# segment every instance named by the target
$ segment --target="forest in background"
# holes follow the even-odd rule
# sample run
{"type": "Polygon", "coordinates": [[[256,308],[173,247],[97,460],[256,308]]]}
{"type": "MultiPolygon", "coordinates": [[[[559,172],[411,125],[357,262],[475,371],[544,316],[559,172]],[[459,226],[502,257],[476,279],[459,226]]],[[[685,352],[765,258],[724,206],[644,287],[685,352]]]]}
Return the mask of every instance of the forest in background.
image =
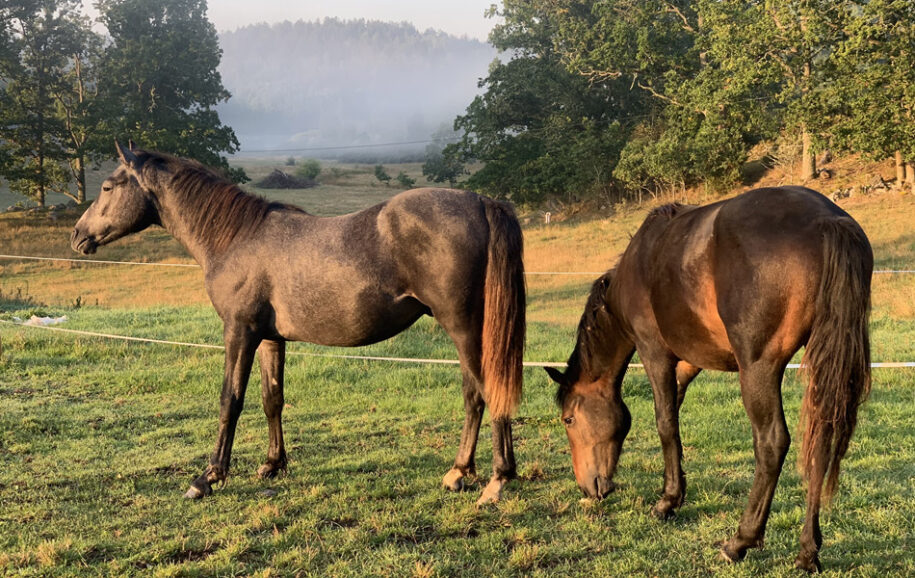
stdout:
{"type": "Polygon", "coordinates": [[[17,0],[0,3],[0,176],[11,189],[41,204],[46,191],[55,190],[85,199],[85,167],[112,155],[115,136],[221,167],[239,181],[246,177],[227,160],[241,148],[237,133],[252,139],[246,148],[284,149],[306,156],[319,156],[335,146],[354,148],[391,142],[428,142],[424,174],[433,181],[457,185],[522,204],[537,204],[551,198],[618,200],[700,185],[716,191],[738,183],[747,160],[795,165],[798,184],[817,176],[817,153],[858,153],[872,159],[894,158],[897,169],[896,184],[909,183],[915,190],[915,0],[505,0],[488,14],[502,18],[486,44],[400,24],[333,20],[249,26],[219,37],[206,17],[206,0],[99,0],[100,34],[80,11],[78,0],[17,0]]]}
{"type": "Polygon", "coordinates": [[[485,167],[465,181],[470,188],[524,203],[536,203],[550,197],[619,199],[661,190],[704,184],[714,190],[736,185],[751,151],[762,152],[766,162],[796,163],[797,183],[817,175],[816,154],[823,151],[860,153],[871,158],[895,158],[898,184],[909,182],[915,190],[915,66],[915,3],[911,0],[739,0],[504,0],[495,11],[505,19],[492,33],[489,41],[506,56],[491,67],[480,94],[454,123],[464,140],[446,147],[429,172],[444,180],[461,173],[464,161],[481,161],[485,167]]]}
{"type": "MultiPolygon", "coordinates": [[[[309,156],[332,156],[341,151],[321,147],[376,145],[385,143],[423,141],[444,127],[449,130],[454,119],[480,91],[477,85],[498,53],[491,45],[472,39],[460,38],[432,30],[420,32],[412,24],[359,20],[326,19],[312,22],[303,21],[252,25],[218,35],[223,54],[219,71],[232,98],[216,107],[223,121],[232,126],[241,141],[243,151],[288,148],[309,156]]],[[[412,151],[422,153],[423,146],[413,145],[412,151]]]]}

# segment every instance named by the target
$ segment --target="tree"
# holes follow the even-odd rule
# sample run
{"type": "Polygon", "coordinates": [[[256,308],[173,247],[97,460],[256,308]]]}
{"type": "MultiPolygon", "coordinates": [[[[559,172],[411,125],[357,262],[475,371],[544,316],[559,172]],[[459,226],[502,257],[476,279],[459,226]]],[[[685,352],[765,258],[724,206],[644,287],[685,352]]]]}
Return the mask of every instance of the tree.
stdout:
{"type": "Polygon", "coordinates": [[[64,77],[73,66],[71,56],[80,52],[84,30],[89,28],[79,15],[79,2],[75,0],[34,0],[30,1],[4,2],[0,7],[0,19],[4,24],[0,32],[0,82],[4,85],[0,97],[0,146],[4,151],[0,156],[0,174],[8,180],[11,189],[32,199],[40,206],[44,206],[47,192],[52,191],[68,194],[69,176],[63,166],[67,158],[67,126],[58,112],[59,96],[66,92],[64,77]]]}
{"type": "Polygon", "coordinates": [[[551,195],[568,195],[572,190],[582,194],[603,192],[612,187],[612,170],[629,128],[620,117],[639,112],[639,104],[630,102],[628,91],[617,79],[591,79],[569,71],[554,43],[554,35],[560,23],[561,12],[551,0],[526,1],[505,0],[500,14],[505,21],[494,28],[489,40],[509,58],[494,61],[487,76],[479,85],[486,91],[476,98],[455,122],[455,128],[464,135],[460,143],[444,147],[445,161],[462,163],[477,160],[485,163],[484,167],[469,178],[465,185],[496,197],[509,198],[517,202],[537,202],[551,195]]]}
{"type": "Polygon", "coordinates": [[[408,189],[414,187],[416,180],[405,173],[404,171],[400,171],[395,179],[403,188],[408,189]]]}
{"type": "Polygon", "coordinates": [[[315,180],[320,174],[322,170],[320,162],[315,159],[304,159],[299,167],[296,171],[297,176],[310,180],[315,180]]]}
{"type": "Polygon", "coordinates": [[[433,134],[433,142],[426,146],[425,159],[422,169],[422,173],[428,181],[438,183],[448,182],[450,187],[454,188],[460,176],[467,174],[465,164],[452,153],[447,156],[443,154],[446,147],[455,141],[460,140],[460,133],[445,125],[433,134]]]}
{"type": "Polygon", "coordinates": [[[871,0],[859,9],[849,23],[847,38],[836,50],[837,82],[837,99],[845,104],[844,114],[835,119],[837,140],[846,148],[862,152],[872,158],[896,157],[898,184],[907,179],[915,192],[915,176],[912,169],[915,156],[915,71],[911,64],[915,58],[915,6],[910,0],[871,0]],[[910,176],[906,176],[906,165],[910,176]]]}
{"type": "Polygon", "coordinates": [[[220,153],[238,151],[239,143],[232,129],[222,124],[214,107],[231,96],[223,86],[217,69],[221,55],[215,27],[206,19],[206,0],[163,0],[156,2],[141,0],[99,0],[100,21],[107,27],[111,41],[101,66],[107,110],[111,119],[98,127],[111,136],[128,137],[145,146],[196,159],[208,165],[220,167],[237,180],[247,180],[242,170],[229,168],[227,160],[220,153]]]}
{"type": "Polygon", "coordinates": [[[374,175],[378,180],[386,185],[388,185],[391,179],[391,177],[386,171],[383,165],[379,164],[374,166],[374,175]]]}

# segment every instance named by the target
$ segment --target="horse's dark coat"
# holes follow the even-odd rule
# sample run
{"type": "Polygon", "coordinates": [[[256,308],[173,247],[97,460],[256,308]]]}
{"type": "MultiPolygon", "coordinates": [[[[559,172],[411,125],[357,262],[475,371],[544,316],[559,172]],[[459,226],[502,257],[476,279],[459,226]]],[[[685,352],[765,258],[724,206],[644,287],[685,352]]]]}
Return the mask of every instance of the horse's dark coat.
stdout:
{"type": "Polygon", "coordinates": [[[866,396],[870,385],[868,318],[873,257],[867,238],[851,217],[820,194],[797,186],[753,190],[735,198],[701,207],[669,205],[652,212],[634,236],[615,269],[596,280],[580,322],[577,341],[565,374],[548,370],[560,385],[557,394],[572,449],[573,464],[579,485],[587,495],[602,497],[613,489],[612,479],[631,419],[619,390],[630,359],[637,350],[653,389],[656,419],[665,461],[664,492],[653,513],[667,518],[682,504],[685,493],[678,415],[688,384],[703,368],[740,372],[741,395],[753,428],[756,473],[748,504],[736,534],[721,550],[728,560],[742,559],[748,547],[761,545],[772,499],[790,439],[783,413],[780,388],[784,369],[797,350],[807,344],[804,360],[809,383],[802,411],[806,424],[800,460],[809,484],[806,518],[797,565],[808,570],[818,570],[821,539],[818,516],[825,481],[825,498],[834,490],[840,464],[855,425],[858,406],[866,396]]]}
{"type": "Polygon", "coordinates": [[[270,450],[260,474],[271,475],[286,465],[281,426],[283,371],[286,341],[306,341],[325,345],[356,346],[382,341],[406,329],[423,315],[433,315],[455,342],[461,362],[467,415],[458,456],[444,483],[459,490],[464,476],[474,470],[474,451],[485,399],[493,418],[494,474],[481,500],[497,500],[503,483],[515,475],[509,416],[520,396],[524,329],[524,290],[521,231],[510,207],[463,190],[421,189],[404,192],[379,205],[354,214],[331,218],[317,218],[297,208],[249,195],[196,162],[119,146],[122,164],[103,185],[102,193],[73,229],[72,248],[90,254],[99,246],[157,223],[174,235],[203,268],[207,293],[224,323],[226,362],[217,444],[206,472],[195,481],[188,493],[191,498],[209,494],[212,483],[226,479],[233,437],[255,351],[260,351],[264,408],[270,424],[270,450]]]}

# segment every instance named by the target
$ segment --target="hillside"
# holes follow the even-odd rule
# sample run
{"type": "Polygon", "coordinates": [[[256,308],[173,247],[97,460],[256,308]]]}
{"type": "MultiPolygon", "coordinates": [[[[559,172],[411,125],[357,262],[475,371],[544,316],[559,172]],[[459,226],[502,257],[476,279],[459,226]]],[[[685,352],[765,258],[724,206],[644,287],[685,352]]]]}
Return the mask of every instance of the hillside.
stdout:
{"type": "Polygon", "coordinates": [[[452,123],[455,116],[464,110],[478,91],[477,84],[496,55],[495,49],[480,41],[456,37],[430,30],[421,33],[411,23],[326,19],[322,21],[251,25],[219,35],[223,54],[219,70],[232,98],[218,109],[221,119],[235,130],[245,150],[387,143],[428,139],[435,130],[452,123]]]}

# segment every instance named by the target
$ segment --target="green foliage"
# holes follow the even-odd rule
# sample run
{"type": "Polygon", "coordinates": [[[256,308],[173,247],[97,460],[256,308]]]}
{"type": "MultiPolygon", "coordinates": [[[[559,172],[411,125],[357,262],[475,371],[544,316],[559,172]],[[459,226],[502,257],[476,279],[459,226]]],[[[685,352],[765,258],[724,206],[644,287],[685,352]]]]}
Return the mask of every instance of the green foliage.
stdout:
{"type": "Polygon", "coordinates": [[[0,174],[13,190],[43,204],[46,192],[60,192],[82,203],[86,197],[86,168],[89,163],[114,156],[113,138],[134,139],[143,146],[191,157],[225,170],[234,180],[247,180],[242,170],[230,169],[221,152],[234,152],[239,146],[232,129],[221,124],[214,107],[229,97],[216,70],[221,55],[214,27],[206,20],[204,0],[174,0],[152,3],[129,0],[107,0],[98,4],[101,22],[108,28],[108,39],[93,31],[77,0],[37,0],[0,3],[0,174]],[[76,182],[76,194],[70,191],[70,182],[76,182]]]}
{"type": "Polygon", "coordinates": [[[386,171],[383,165],[379,164],[374,166],[374,174],[377,180],[385,184],[386,185],[390,183],[391,177],[386,171]]]}
{"type": "Polygon", "coordinates": [[[215,106],[229,98],[217,69],[221,54],[215,27],[206,19],[206,0],[165,0],[158,2],[139,0],[103,0],[98,3],[100,21],[107,27],[111,43],[105,53],[101,73],[110,117],[104,128],[111,136],[130,137],[142,146],[196,159],[208,165],[225,169],[233,179],[243,178],[243,173],[229,169],[227,160],[218,153],[238,151],[239,143],[232,129],[220,122],[215,106]]]}
{"type": "Polygon", "coordinates": [[[48,191],[68,192],[69,175],[64,167],[68,151],[66,144],[68,138],[66,118],[58,112],[58,98],[66,89],[66,78],[72,66],[72,56],[82,52],[81,37],[86,24],[79,15],[79,3],[74,0],[42,0],[34,2],[8,2],[0,5],[0,19],[4,24],[0,29],[0,151],[0,175],[8,181],[11,189],[35,201],[42,207],[48,191]]]}
{"type": "Polygon", "coordinates": [[[797,134],[803,150],[802,179],[812,175],[814,153],[829,146],[885,157],[900,149],[907,159],[915,159],[915,96],[913,3],[907,0],[875,0],[867,3],[796,0],[781,2],[747,2],[736,0],[506,0],[494,12],[504,18],[489,38],[506,56],[493,64],[481,87],[485,90],[455,122],[465,135],[461,143],[444,148],[444,159],[456,162],[481,161],[487,165],[466,184],[488,193],[525,202],[574,192],[581,196],[603,191],[618,195],[705,182],[719,188],[734,184],[752,146],[783,134],[797,134]]]}
{"type": "Polygon", "coordinates": [[[395,179],[403,188],[408,189],[414,187],[416,182],[414,178],[410,177],[406,172],[402,171],[401,170],[395,178],[395,179]]]}
{"type": "Polygon", "coordinates": [[[321,174],[322,170],[320,162],[315,159],[303,159],[295,174],[303,179],[314,180],[321,174]]]}

